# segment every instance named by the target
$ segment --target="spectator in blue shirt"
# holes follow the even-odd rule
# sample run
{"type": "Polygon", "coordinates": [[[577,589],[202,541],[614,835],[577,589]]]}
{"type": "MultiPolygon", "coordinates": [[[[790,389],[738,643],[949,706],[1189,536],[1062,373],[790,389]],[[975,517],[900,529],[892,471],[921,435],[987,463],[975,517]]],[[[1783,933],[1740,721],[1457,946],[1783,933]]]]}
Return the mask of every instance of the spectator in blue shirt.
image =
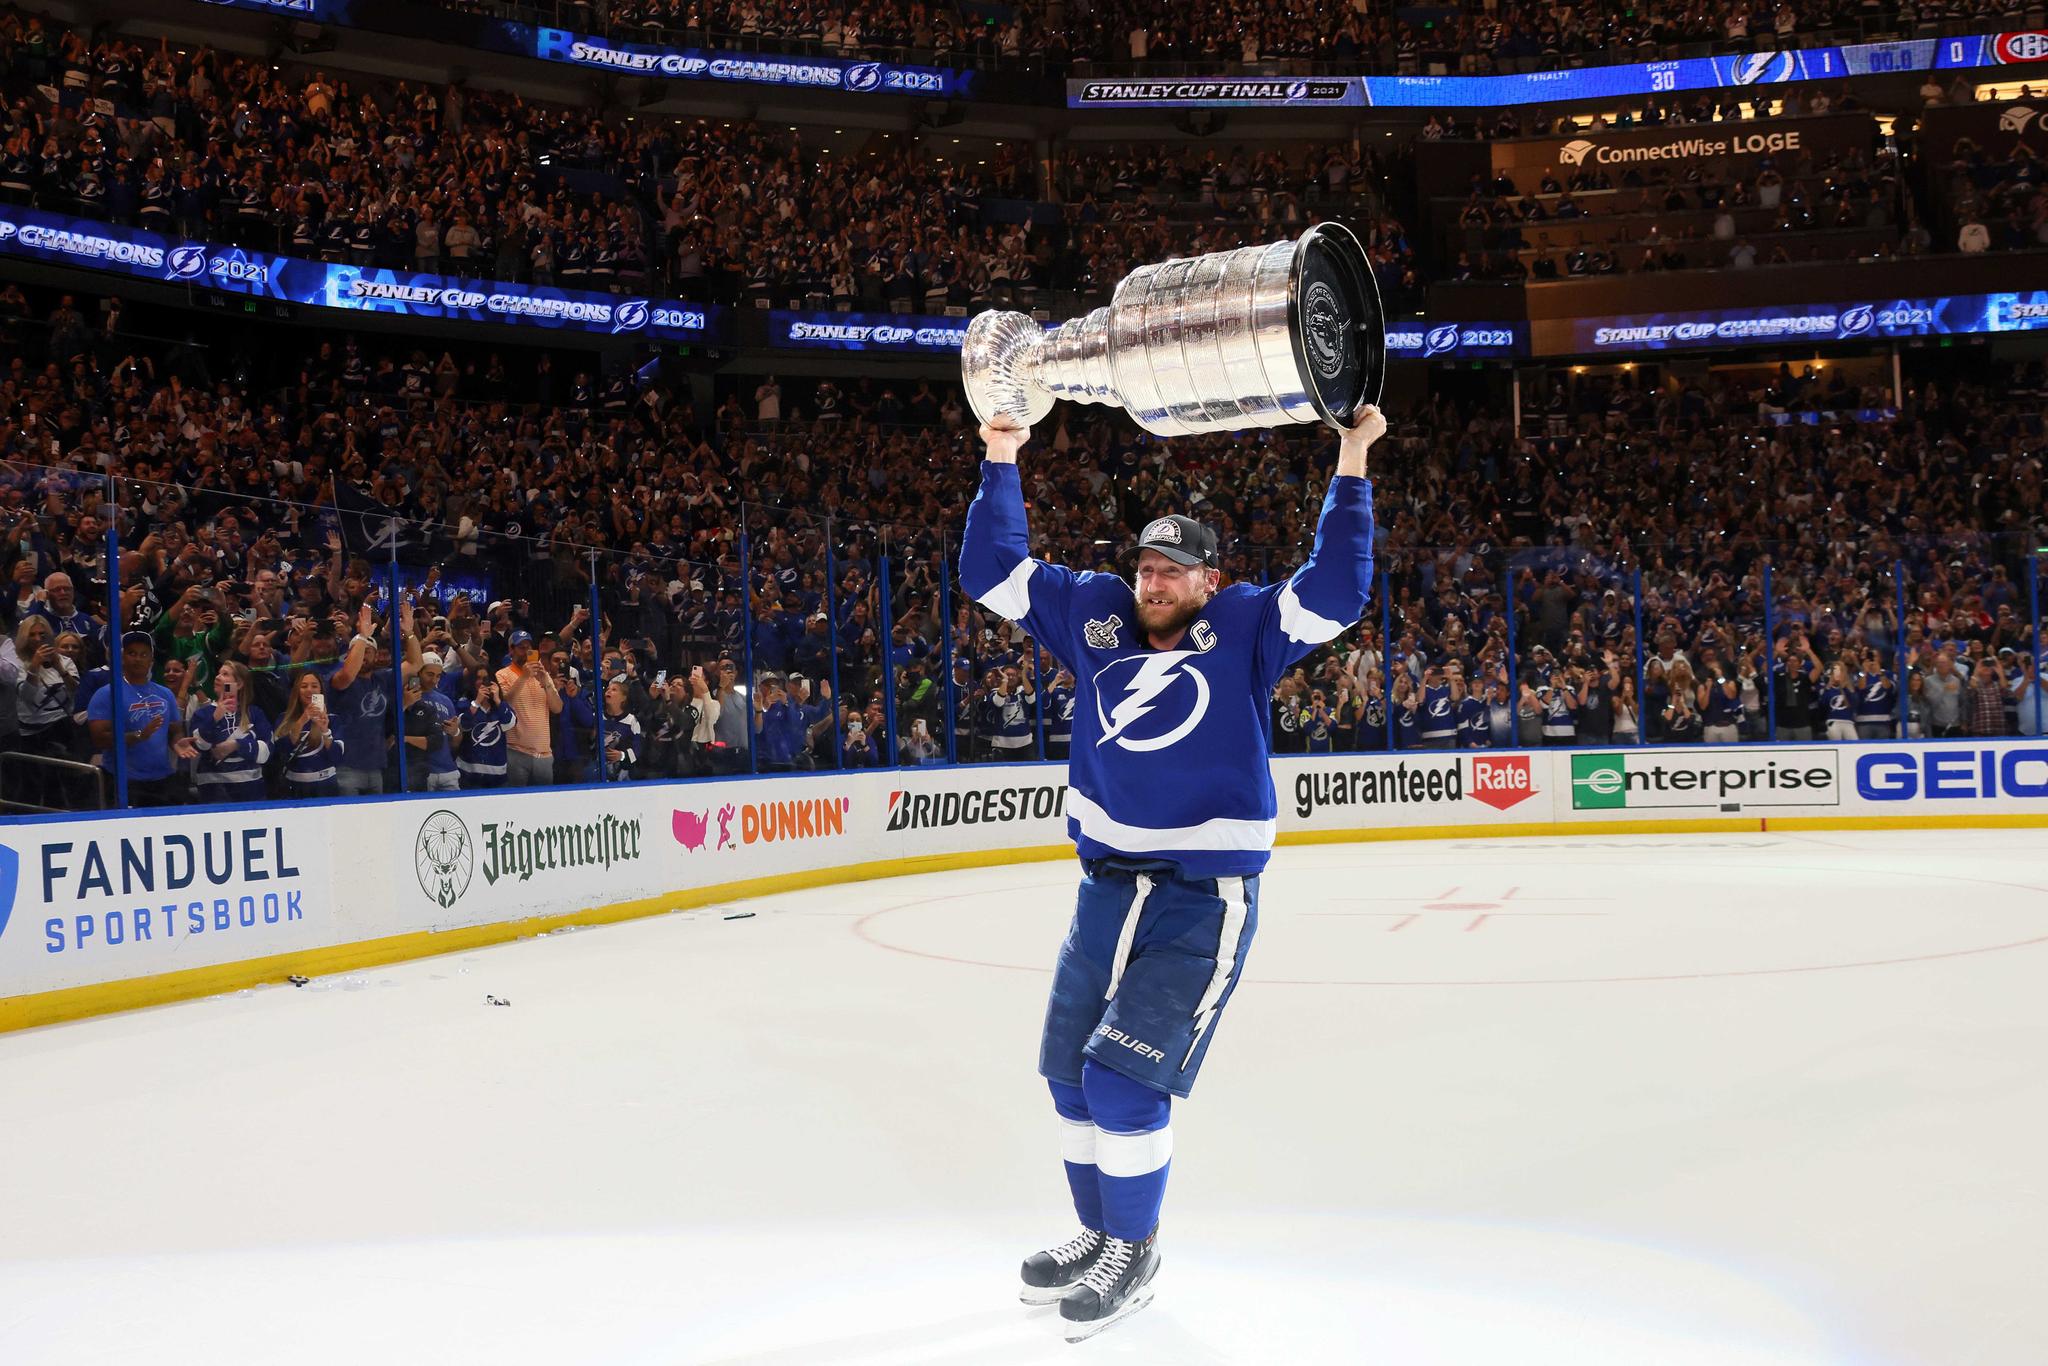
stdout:
{"type": "MultiPolygon", "coordinates": [[[[154,638],[147,631],[132,631],[123,636],[120,738],[123,744],[131,806],[162,806],[175,804],[182,799],[174,778],[173,760],[195,758],[197,751],[187,737],[176,695],[151,678],[155,660],[154,638]]],[[[97,692],[87,709],[88,725],[94,749],[110,756],[116,737],[112,706],[116,689],[109,687],[97,692]]],[[[115,766],[111,757],[102,760],[110,774],[115,766]]]]}
{"type": "Polygon", "coordinates": [[[385,790],[385,767],[392,736],[392,678],[388,654],[375,642],[376,616],[367,602],[359,611],[356,632],[341,663],[327,683],[334,731],[345,743],[338,778],[341,795],[377,794],[385,790]]]}
{"type": "Polygon", "coordinates": [[[1862,672],[1856,680],[1854,714],[1856,735],[1864,740],[1893,738],[1897,732],[1898,697],[1895,679],[1883,669],[1878,651],[1873,649],[1865,652],[1862,672]]]}
{"type": "Polygon", "coordinates": [[[460,729],[451,704],[437,692],[429,692],[422,673],[417,672],[404,680],[404,737],[408,747],[407,786],[412,791],[455,791],[461,786],[453,752],[453,739],[460,729]]]}
{"type": "Polygon", "coordinates": [[[761,771],[786,771],[809,766],[806,719],[800,705],[789,696],[785,683],[779,676],[764,675],[756,695],[756,741],[761,771]]]}

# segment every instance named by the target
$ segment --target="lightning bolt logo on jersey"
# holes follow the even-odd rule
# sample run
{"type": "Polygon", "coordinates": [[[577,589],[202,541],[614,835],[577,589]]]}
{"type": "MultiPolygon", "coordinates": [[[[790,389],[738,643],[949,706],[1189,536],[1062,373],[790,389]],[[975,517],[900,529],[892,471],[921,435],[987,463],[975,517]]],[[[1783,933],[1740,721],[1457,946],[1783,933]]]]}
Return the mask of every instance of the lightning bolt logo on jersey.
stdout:
{"type": "Polygon", "coordinates": [[[1172,861],[1190,878],[1256,875],[1269,859],[1278,811],[1269,768],[1272,687],[1285,671],[1317,646],[1334,639],[1362,616],[1373,575],[1371,487],[1360,478],[1333,478],[1309,561],[1285,581],[1265,587],[1236,583],[1219,589],[1179,638],[1155,650],[1140,625],[1116,634],[1101,629],[1108,620],[1139,621],[1131,583],[1115,573],[1077,572],[1032,558],[1016,466],[990,462],[983,465],[981,490],[970,509],[961,552],[960,581],[983,607],[1023,626],[1071,672],[1076,688],[1069,767],[1068,824],[1082,858],[1143,857],[1172,861]]]}
{"type": "Polygon", "coordinates": [[[1097,673],[1094,683],[1098,713],[1106,698],[1121,695],[1107,714],[1098,716],[1102,731],[1096,745],[1114,743],[1131,752],[1144,752],[1169,748],[1194,731],[1207,714],[1210,698],[1209,684],[1200,670],[1184,662],[1194,657],[1195,651],[1178,650],[1127,656],[1097,673]],[[1155,724],[1138,725],[1148,717],[1155,717],[1155,724]]]}

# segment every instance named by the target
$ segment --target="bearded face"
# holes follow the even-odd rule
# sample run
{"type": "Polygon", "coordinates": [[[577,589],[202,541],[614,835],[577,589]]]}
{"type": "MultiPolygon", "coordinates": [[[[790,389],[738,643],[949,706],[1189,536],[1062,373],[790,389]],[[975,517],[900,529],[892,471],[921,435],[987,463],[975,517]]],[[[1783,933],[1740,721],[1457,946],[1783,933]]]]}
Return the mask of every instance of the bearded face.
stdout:
{"type": "Polygon", "coordinates": [[[1194,621],[1217,589],[1217,572],[1200,566],[1185,566],[1156,551],[1147,550],[1140,553],[1133,582],[1139,625],[1148,636],[1174,636],[1194,621]]]}

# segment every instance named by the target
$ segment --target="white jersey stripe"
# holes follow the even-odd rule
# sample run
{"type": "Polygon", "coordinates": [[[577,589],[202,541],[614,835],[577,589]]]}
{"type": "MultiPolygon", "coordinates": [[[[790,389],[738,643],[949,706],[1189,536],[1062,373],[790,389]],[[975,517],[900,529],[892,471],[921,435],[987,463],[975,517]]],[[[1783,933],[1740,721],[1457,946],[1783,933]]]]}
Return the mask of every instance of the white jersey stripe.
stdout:
{"type": "Polygon", "coordinates": [[[1281,591],[1278,600],[1281,628],[1291,640],[1301,643],[1320,644],[1333,639],[1345,630],[1345,624],[1322,617],[1309,609],[1301,602],[1295,590],[1295,580],[1290,578],[1281,591]]]}
{"type": "Polygon", "coordinates": [[[1027,558],[1018,563],[1004,581],[990,589],[977,600],[1010,622],[1021,622],[1030,612],[1029,581],[1037,566],[1036,560],[1027,558]]]}
{"type": "Polygon", "coordinates": [[[1153,828],[1129,825],[1113,820],[1101,807],[1070,787],[1066,805],[1068,815],[1073,818],[1084,835],[1102,845],[1133,854],[1169,850],[1270,850],[1274,843],[1277,820],[1251,820],[1217,817],[1193,826],[1153,828]]]}

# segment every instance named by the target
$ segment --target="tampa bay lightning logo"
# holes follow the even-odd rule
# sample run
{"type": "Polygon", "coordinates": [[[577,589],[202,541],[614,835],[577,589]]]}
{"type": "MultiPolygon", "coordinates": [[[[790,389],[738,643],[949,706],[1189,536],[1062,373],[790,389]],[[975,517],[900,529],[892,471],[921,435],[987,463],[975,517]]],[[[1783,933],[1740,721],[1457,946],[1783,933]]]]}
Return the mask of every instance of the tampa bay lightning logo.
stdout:
{"type": "Polygon", "coordinates": [[[1858,305],[1845,310],[1839,317],[1838,324],[1840,335],[1844,337],[1856,336],[1869,331],[1873,326],[1875,319],[1874,307],[1867,305],[1858,305]]]}
{"type": "Polygon", "coordinates": [[[12,848],[0,844],[0,934],[4,934],[14,904],[18,879],[19,856],[12,848]]]}
{"type": "Polygon", "coordinates": [[[844,88],[853,92],[870,92],[879,88],[882,82],[882,68],[880,63],[857,63],[847,68],[844,77],[844,88]]]}
{"type": "Polygon", "coordinates": [[[613,334],[639,330],[645,327],[649,319],[649,306],[644,300],[632,299],[622,303],[613,310],[613,334]]]}
{"type": "Polygon", "coordinates": [[[166,255],[167,277],[173,279],[192,279],[202,277],[206,271],[207,259],[205,248],[198,246],[187,245],[174,248],[166,255]]]}
{"type": "Polygon", "coordinates": [[[1169,748],[1193,732],[1205,717],[1210,701],[1210,687],[1202,672],[1190,663],[1197,651],[1175,650],[1133,655],[1112,662],[1096,674],[1093,681],[1101,734],[1096,745],[1113,742],[1129,752],[1147,752],[1169,748]]]}
{"type": "Polygon", "coordinates": [[[1294,81],[1287,86],[1286,99],[1290,101],[1301,100],[1308,94],[1308,84],[1303,81],[1294,81]]]}
{"type": "Polygon", "coordinates": [[[1425,337],[1424,352],[1425,357],[1441,354],[1455,349],[1458,341],[1459,331],[1456,325],[1442,325],[1429,329],[1425,337]]]}
{"type": "Polygon", "coordinates": [[[1771,84],[1792,80],[1797,67],[1797,54],[1793,52],[1757,52],[1730,59],[1729,74],[1731,83],[1739,85],[1771,84]]]}

